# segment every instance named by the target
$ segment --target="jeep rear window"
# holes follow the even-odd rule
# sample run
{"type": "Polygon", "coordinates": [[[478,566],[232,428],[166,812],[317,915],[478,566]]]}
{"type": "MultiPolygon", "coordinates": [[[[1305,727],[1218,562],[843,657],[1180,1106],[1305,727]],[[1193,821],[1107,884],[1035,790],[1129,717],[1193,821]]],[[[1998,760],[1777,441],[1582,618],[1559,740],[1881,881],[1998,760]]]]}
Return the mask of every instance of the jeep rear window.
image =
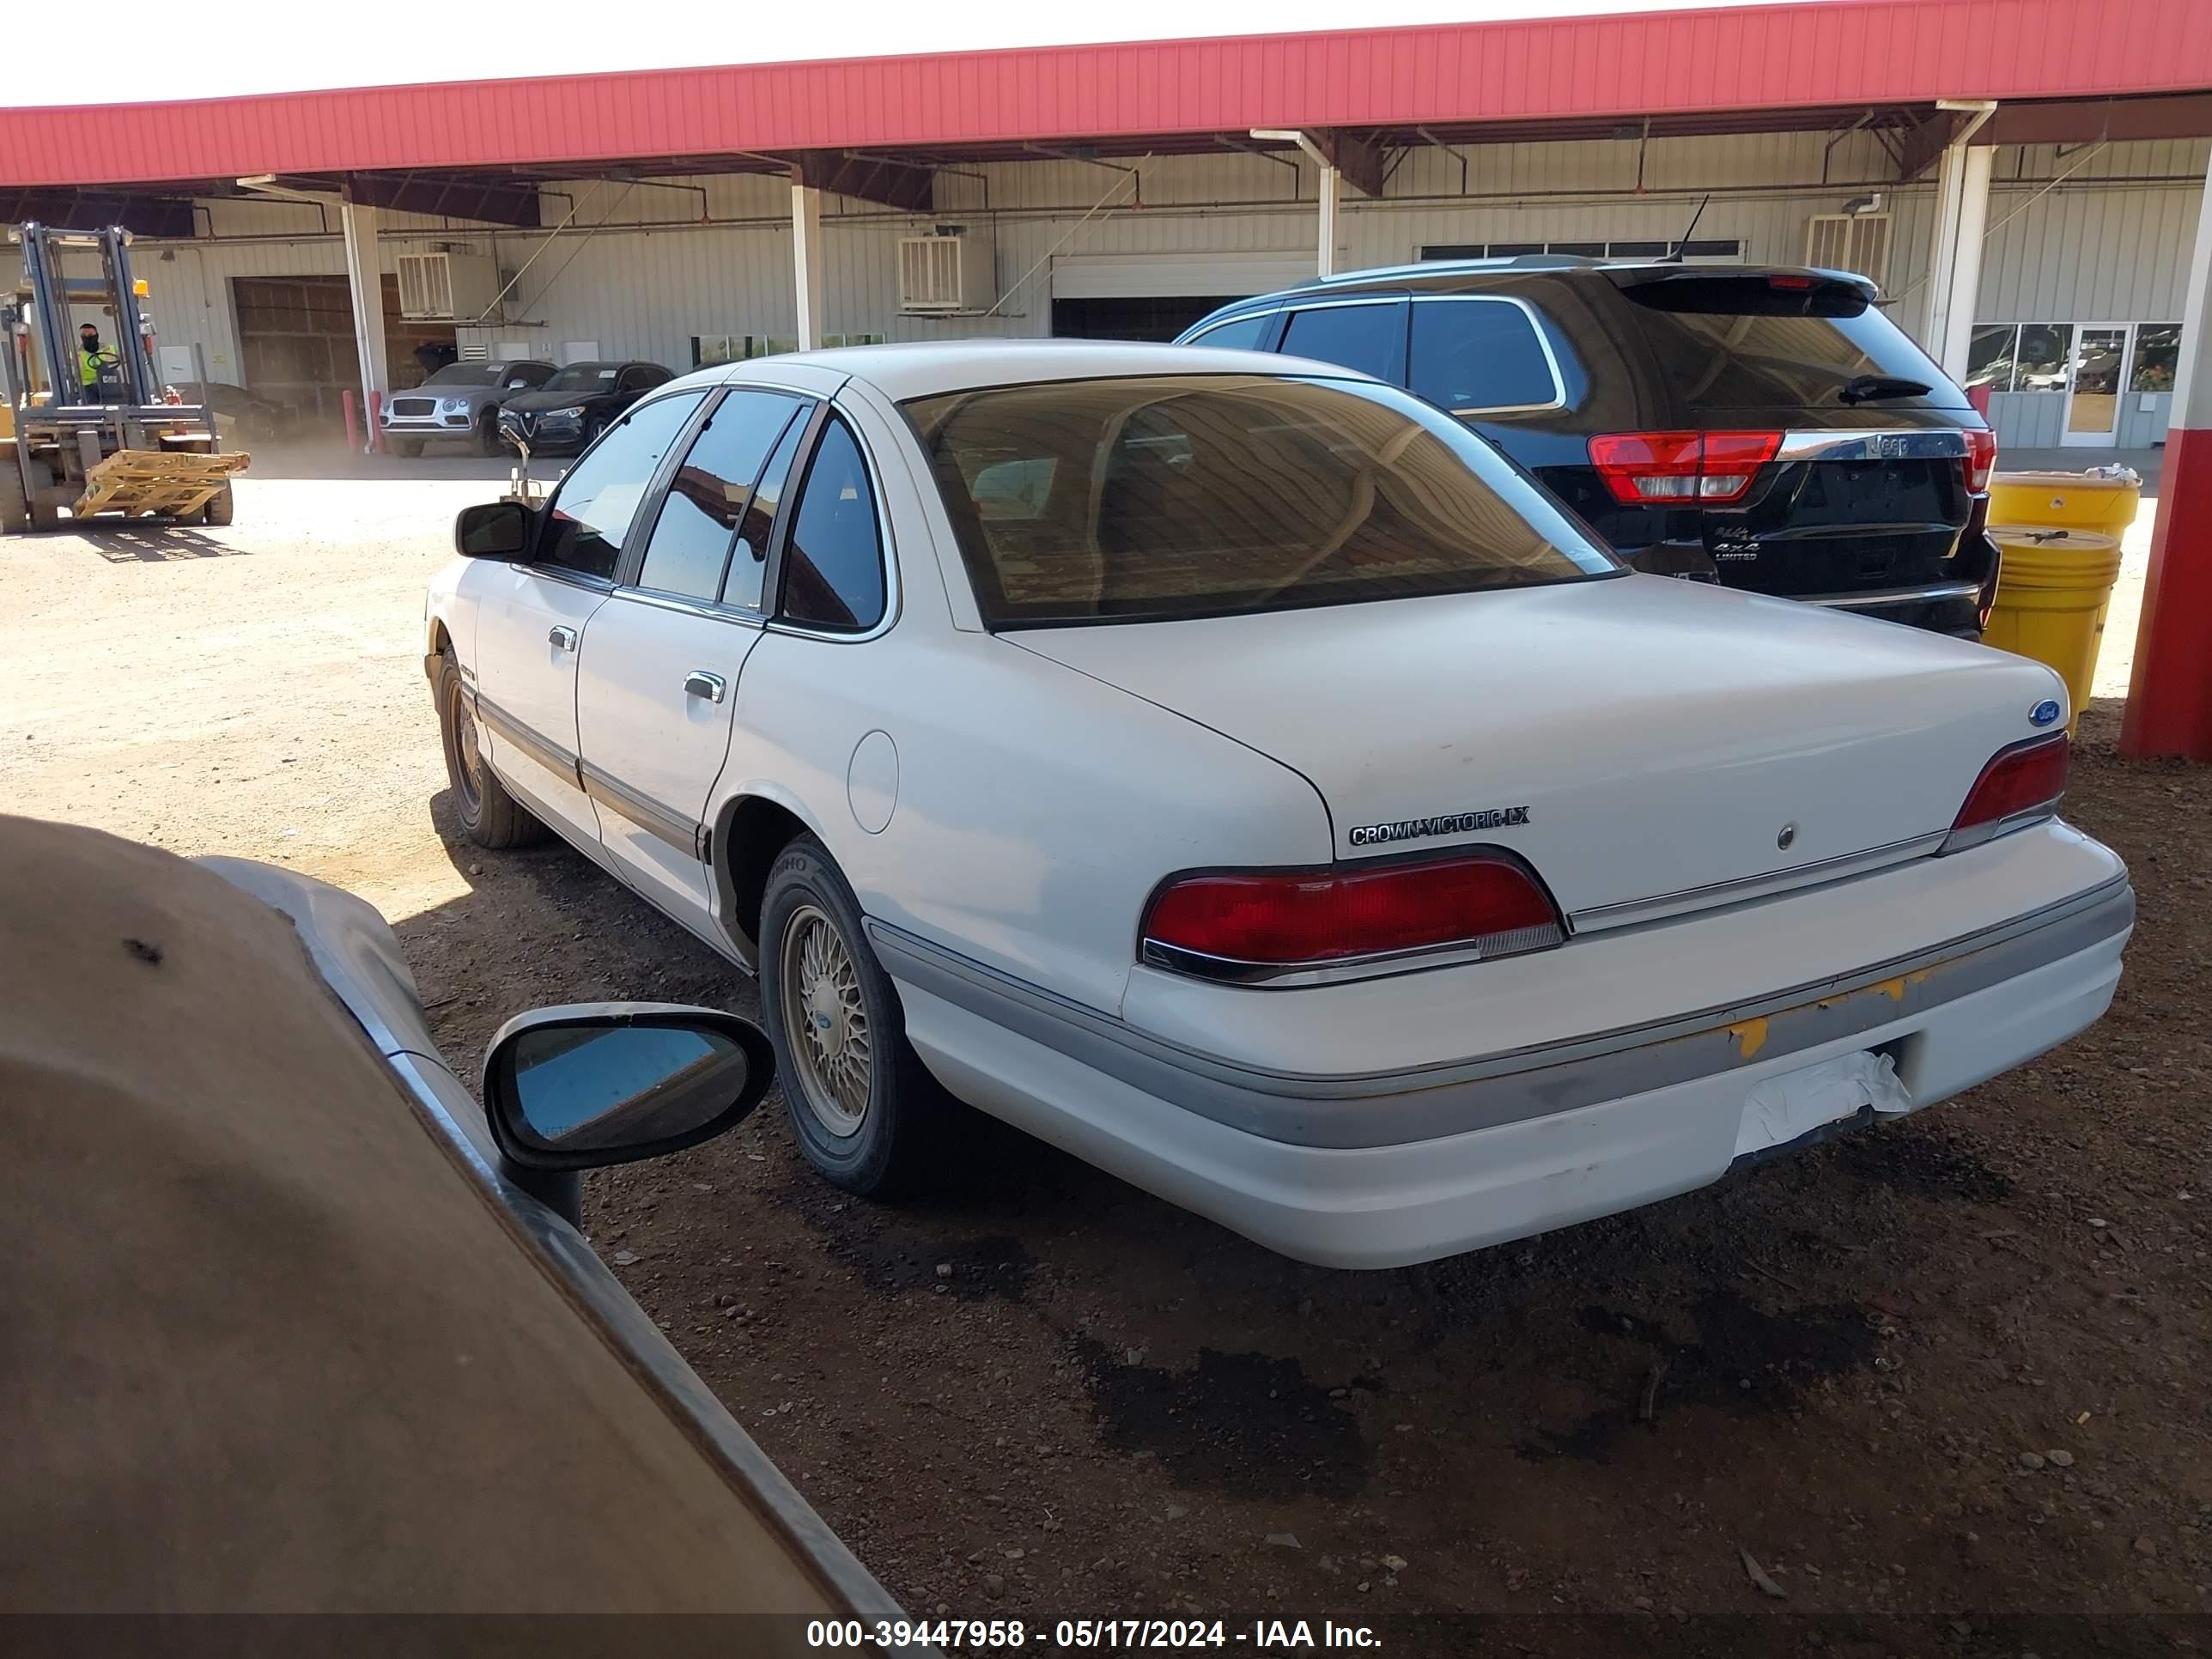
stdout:
{"type": "Polygon", "coordinates": [[[1832,410],[1847,407],[1840,395],[1846,385],[1864,375],[1888,376],[1926,384],[1929,392],[1881,399],[1859,407],[1969,407],[1963,392],[1854,283],[1816,280],[1801,289],[1788,274],[1678,275],[1620,284],[1620,293],[1638,307],[1639,331],[1648,341],[1662,376],[1692,411],[1787,407],[1832,410]]]}
{"type": "Polygon", "coordinates": [[[1616,574],[1620,568],[1506,459],[1458,422],[1395,387],[1276,376],[1157,375],[1020,385],[913,399],[904,405],[928,454],[986,622],[1006,627],[1188,618],[1558,583],[1616,574]]]}

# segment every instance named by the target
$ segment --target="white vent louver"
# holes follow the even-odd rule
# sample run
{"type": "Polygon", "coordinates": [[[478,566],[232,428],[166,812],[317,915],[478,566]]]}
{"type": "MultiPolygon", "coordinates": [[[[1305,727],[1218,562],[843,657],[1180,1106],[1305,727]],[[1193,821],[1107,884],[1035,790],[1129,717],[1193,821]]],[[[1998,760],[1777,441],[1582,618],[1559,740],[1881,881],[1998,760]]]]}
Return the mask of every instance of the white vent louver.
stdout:
{"type": "Polygon", "coordinates": [[[900,310],[908,313],[949,314],[986,309],[993,302],[993,251],[988,240],[963,234],[901,238],[898,246],[900,310]]]}
{"type": "Polygon", "coordinates": [[[1891,229],[1891,216],[1886,212],[1854,215],[1817,215],[1808,219],[1806,263],[1810,266],[1853,271],[1869,277],[1879,286],[1884,283],[1891,229]]]}
{"type": "Polygon", "coordinates": [[[474,319],[489,306],[497,291],[495,264],[489,257],[462,251],[398,252],[394,258],[400,313],[404,319],[440,320],[474,319]]]}

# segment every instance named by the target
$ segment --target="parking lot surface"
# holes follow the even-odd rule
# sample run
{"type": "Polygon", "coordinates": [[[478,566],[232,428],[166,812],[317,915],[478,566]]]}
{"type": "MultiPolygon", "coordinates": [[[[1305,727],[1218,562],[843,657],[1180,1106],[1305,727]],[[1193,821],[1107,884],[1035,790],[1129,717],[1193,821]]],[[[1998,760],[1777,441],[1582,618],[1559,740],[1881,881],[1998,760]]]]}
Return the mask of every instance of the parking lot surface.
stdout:
{"type": "MultiPolygon", "coordinates": [[[[595,1245],[733,1412],[873,1571],[917,1614],[1384,1618],[1420,1647],[1421,1614],[1522,1613],[1530,1651],[1619,1650],[1622,1632],[1723,1614],[1911,1614],[1967,1649],[2017,1613],[2191,1614],[2212,1610],[2212,1417],[2203,1406],[2212,1239],[2204,1114],[2212,1072],[2212,772],[2118,760],[2116,704],[2086,714],[2068,813],[2130,860],[2142,918],[2113,1013],[2062,1051],[1922,1116],[1767,1165],[1656,1208],[1425,1267],[1361,1276],[1294,1265],[980,1119],[959,1190],[896,1209],[847,1199],[803,1165],[775,1099],[738,1133],[683,1156],[592,1177],[586,1218],[595,1245]]],[[[457,507],[495,492],[496,466],[457,461],[246,478],[231,529],[115,528],[0,543],[0,799],[9,811],[90,823],[178,850],[265,858],[352,888],[393,921],[448,1054],[464,1075],[507,1015],[538,1003],[640,997],[755,1009],[749,981],[565,848],[487,854],[456,839],[421,661],[421,598],[457,507]]]]}

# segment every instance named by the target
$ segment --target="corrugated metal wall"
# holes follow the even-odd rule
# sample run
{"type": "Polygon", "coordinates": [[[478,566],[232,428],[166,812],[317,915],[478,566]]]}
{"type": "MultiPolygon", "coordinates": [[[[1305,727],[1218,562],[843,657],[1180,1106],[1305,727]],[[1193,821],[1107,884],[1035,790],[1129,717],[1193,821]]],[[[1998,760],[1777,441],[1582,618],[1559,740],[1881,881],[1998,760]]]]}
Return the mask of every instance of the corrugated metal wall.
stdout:
{"type": "MultiPolygon", "coordinates": [[[[901,216],[838,198],[826,216],[826,334],[873,332],[895,339],[1049,332],[1053,262],[1072,257],[1252,253],[1311,258],[1316,228],[1311,169],[1250,154],[1149,159],[1129,167],[1059,158],[941,173],[933,215],[901,216]],[[994,315],[939,319],[897,314],[897,240],[943,222],[994,238],[999,301],[994,315]]],[[[1498,145],[1409,152],[1380,202],[1344,192],[1340,263],[1346,267],[1407,261],[1426,243],[1673,239],[1709,191],[1698,236],[1741,240],[1750,259],[1791,262],[1804,258],[1808,218],[1878,190],[1893,219],[1887,281],[1899,322],[1914,330],[1924,317],[1935,185],[1885,183],[1894,167],[1870,136],[1862,133],[1498,145]]],[[[495,251],[504,271],[521,270],[507,314],[543,325],[544,340],[593,339],[608,356],[637,356],[688,368],[694,336],[793,333],[788,186],[772,177],[715,176],[692,180],[548,186],[549,221],[575,209],[578,226],[557,235],[445,227],[416,215],[384,216],[386,261],[397,249],[448,244],[495,251]]],[[[1991,320],[2163,320],[2176,316],[2208,149],[2203,142],[2002,150],[1998,158],[1979,314],[1991,320]]],[[[141,252],[166,342],[198,333],[218,377],[235,377],[236,347],[229,284],[233,276],[343,272],[342,246],[313,206],[241,202],[214,208],[216,241],[141,252]]]]}

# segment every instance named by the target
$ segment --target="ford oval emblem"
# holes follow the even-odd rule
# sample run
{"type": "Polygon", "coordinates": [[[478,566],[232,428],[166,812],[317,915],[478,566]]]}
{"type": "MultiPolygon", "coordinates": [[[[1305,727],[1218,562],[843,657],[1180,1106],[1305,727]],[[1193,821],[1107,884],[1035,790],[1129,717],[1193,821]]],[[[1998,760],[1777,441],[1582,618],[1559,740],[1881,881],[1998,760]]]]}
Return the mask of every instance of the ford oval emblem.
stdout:
{"type": "Polygon", "coordinates": [[[2047,727],[2058,720],[2062,713],[2061,704],[2057,700],[2046,699],[2035,706],[2031,711],[2029,717],[2031,723],[2038,728],[2047,727]]]}

